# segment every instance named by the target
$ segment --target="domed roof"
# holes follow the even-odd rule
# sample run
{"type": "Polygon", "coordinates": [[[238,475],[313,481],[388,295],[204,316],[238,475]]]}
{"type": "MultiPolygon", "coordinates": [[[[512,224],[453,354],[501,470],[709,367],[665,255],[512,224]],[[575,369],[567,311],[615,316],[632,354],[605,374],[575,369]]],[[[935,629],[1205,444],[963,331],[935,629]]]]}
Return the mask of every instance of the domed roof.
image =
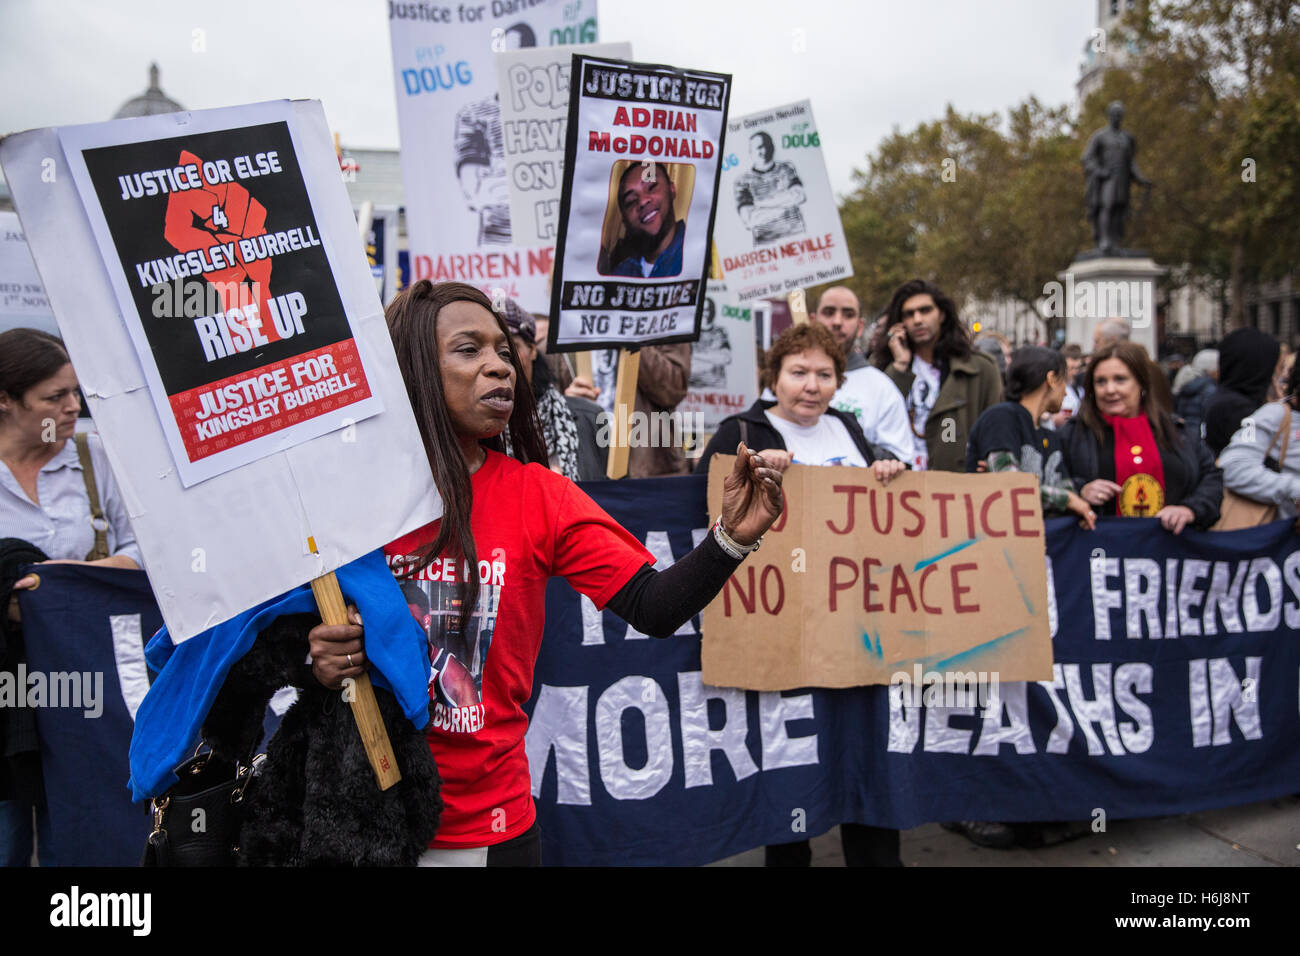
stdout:
{"type": "Polygon", "coordinates": [[[132,98],[125,102],[113,117],[115,119],[146,116],[183,111],[184,107],[167,96],[159,87],[159,68],[155,62],[149,67],[149,87],[143,94],[132,98]]]}

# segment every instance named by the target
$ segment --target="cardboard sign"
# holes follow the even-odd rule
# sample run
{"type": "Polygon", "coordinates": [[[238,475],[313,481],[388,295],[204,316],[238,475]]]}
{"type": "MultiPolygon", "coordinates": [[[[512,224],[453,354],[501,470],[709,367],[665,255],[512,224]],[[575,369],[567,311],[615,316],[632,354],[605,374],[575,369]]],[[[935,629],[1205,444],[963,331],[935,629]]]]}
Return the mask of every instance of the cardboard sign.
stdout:
{"type": "Polygon", "coordinates": [[[189,486],[242,465],[381,412],[383,403],[372,393],[364,350],[353,333],[334,278],[335,267],[317,223],[290,127],[287,104],[264,104],[237,110],[208,111],[179,131],[169,119],[147,118],[135,124],[105,123],[59,129],[59,136],[162,424],[182,483],[189,486]]]}
{"type": "MultiPolygon", "coordinates": [[[[1,160],[22,224],[130,516],[148,573],[174,641],[192,636],[284,591],[320,576],[440,516],[441,508],[395,357],[320,103],[286,101],[193,113],[182,112],[84,127],[27,131],[0,143],[1,160]],[[256,400],[251,409],[280,397],[279,414],[286,411],[286,397],[341,400],[267,436],[236,441],[237,433],[219,437],[229,443],[190,459],[171,396],[200,387],[199,411],[211,403],[256,400]],[[201,321],[216,310],[201,308],[224,294],[237,294],[242,323],[226,314],[230,346],[254,336],[248,306],[255,304],[265,342],[248,349],[230,348],[221,332],[205,341],[201,321]],[[162,249],[184,224],[198,230],[242,231],[165,257],[162,249]],[[190,269],[178,304],[171,279],[143,286],[159,269],[190,269]],[[240,266],[250,281],[224,286],[220,269],[240,266]],[[190,197],[220,189],[225,201],[194,206],[190,197]],[[317,395],[303,391],[332,357],[334,373],[317,381],[317,395]],[[198,385],[204,376],[229,386],[219,394],[198,385]],[[370,404],[351,401],[363,379],[370,404]],[[356,354],[360,365],[344,367],[343,354],[356,354]],[[183,214],[176,225],[168,218],[173,208],[183,214]],[[222,183],[221,161],[232,178],[222,183]]],[[[238,412],[227,408],[227,425],[238,424],[238,412]]]]}
{"type": "Polygon", "coordinates": [[[703,432],[714,432],[724,418],[744,411],[758,398],[757,345],[752,305],[740,303],[725,283],[710,281],[707,285],[699,338],[692,346],[689,390],[677,409],[680,414],[697,417],[703,432]]]}
{"type": "Polygon", "coordinates": [[[851,261],[821,149],[820,138],[808,100],[732,119],[728,124],[715,242],[718,247],[725,280],[741,301],[779,296],[798,289],[852,276],[851,261]]]}
{"type": "Polygon", "coordinates": [[[58,334],[58,328],[16,213],[0,210],[0,332],[13,328],[27,327],[58,334]]]}
{"type": "Polygon", "coordinates": [[[388,3],[401,150],[401,161],[412,273],[407,280],[464,281],[481,289],[492,299],[509,296],[531,311],[545,311],[555,240],[529,246],[513,236],[501,107],[494,58],[497,53],[516,49],[596,42],[597,36],[597,0],[497,0],[490,4],[388,3]]]}
{"type": "Polygon", "coordinates": [[[500,53],[496,57],[504,151],[510,200],[512,238],[517,245],[551,245],[556,243],[563,179],[572,53],[627,59],[632,56],[629,42],[529,49],[500,53]]]}
{"type": "MultiPolygon", "coordinates": [[[[703,614],[703,682],[759,690],[886,684],[918,673],[982,671],[1003,681],[1052,680],[1044,529],[1037,481],[1032,476],[905,473],[883,487],[866,468],[793,466],[783,476],[786,511],[703,614]]],[[[721,513],[721,481],[734,466],[734,456],[716,455],[709,464],[709,514],[721,513]]]]}
{"type": "Polygon", "coordinates": [[[718,186],[719,153],[729,99],[730,76],[574,55],[567,135],[565,177],[548,349],[554,352],[689,341],[697,338],[718,186]]]}

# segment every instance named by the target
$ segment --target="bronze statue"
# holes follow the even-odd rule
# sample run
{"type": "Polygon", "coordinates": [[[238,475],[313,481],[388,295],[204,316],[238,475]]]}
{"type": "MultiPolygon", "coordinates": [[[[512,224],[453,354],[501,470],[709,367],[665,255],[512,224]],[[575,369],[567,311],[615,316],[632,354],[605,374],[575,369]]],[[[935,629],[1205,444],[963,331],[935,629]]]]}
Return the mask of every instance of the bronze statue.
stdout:
{"type": "Polygon", "coordinates": [[[1130,181],[1149,187],[1151,182],[1140,174],[1135,161],[1136,142],[1133,136],[1120,128],[1124,113],[1123,104],[1116,100],[1107,107],[1109,125],[1098,130],[1091,136],[1083,156],[1083,163],[1087,181],[1085,203],[1097,250],[1102,254],[1121,255],[1130,198],[1130,181]]]}

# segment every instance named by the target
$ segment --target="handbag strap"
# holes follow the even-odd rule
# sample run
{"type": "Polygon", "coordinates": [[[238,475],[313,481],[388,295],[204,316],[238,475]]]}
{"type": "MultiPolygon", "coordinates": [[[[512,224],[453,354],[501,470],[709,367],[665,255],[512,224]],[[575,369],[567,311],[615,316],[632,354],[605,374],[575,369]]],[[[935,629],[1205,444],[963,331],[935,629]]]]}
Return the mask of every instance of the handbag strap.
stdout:
{"type": "MultiPolygon", "coordinates": [[[[1283,402],[1284,409],[1283,418],[1279,431],[1281,438],[1281,447],[1278,464],[1284,467],[1289,445],[1289,441],[1291,436],[1292,410],[1289,402],[1283,402]]],[[[1279,435],[1275,435],[1273,442],[1277,441],[1279,435]]],[[[1269,450],[1273,447],[1271,442],[1269,450]]]]}
{"type": "Polygon", "coordinates": [[[87,433],[76,433],[73,438],[82,470],[83,478],[90,506],[91,524],[94,531],[94,546],[85,558],[89,561],[99,560],[110,556],[107,539],[107,522],[101,509],[92,460],[89,450],[87,433]]]}

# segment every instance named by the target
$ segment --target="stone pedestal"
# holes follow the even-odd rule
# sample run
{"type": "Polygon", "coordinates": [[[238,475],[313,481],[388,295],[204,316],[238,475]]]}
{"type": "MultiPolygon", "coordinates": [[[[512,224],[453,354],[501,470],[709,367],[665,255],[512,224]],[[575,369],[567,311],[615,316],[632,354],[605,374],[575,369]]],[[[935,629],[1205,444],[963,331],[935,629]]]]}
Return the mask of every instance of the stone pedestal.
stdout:
{"type": "Polygon", "coordinates": [[[1045,290],[1044,314],[1049,317],[1065,317],[1066,343],[1078,343],[1088,354],[1092,349],[1093,333],[1098,323],[1108,318],[1122,318],[1128,320],[1132,328],[1131,340],[1144,346],[1153,359],[1157,358],[1156,347],[1156,279],[1167,271],[1147,256],[1103,256],[1093,252],[1076,257],[1068,269],[1060,273],[1055,288],[1045,290]]]}

